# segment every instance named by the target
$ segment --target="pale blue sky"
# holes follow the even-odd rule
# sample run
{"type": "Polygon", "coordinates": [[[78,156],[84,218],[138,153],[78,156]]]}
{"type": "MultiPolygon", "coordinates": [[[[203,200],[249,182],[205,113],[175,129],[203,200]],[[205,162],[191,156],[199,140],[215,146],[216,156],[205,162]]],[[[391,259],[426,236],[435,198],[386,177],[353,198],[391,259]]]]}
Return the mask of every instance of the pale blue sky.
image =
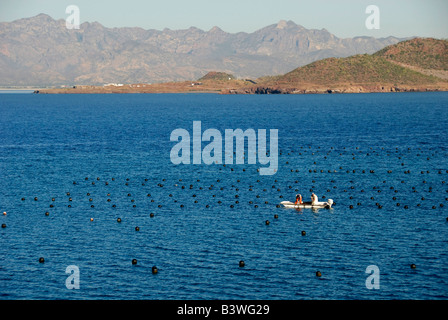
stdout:
{"type": "Polygon", "coordinates": [[[0,0],[0,21],[10,21],[45,13],[56,19],[65,19],[68,15],[64,12],[67,6],[72,4],[79,6],[81,23],[97,21],[107,27],[137,26],[146,29],[156,29],[161,30],[166,27],[172,29],[184,29],[194,26],[204,30],[208,30],[217,25],[225,31],[234,33],[240,31],[251,32],[282,20],[291,20],[307,28],[321,29],[325,28],[339,37],[367,36],[382,37],[391,35],[399,37],[414,36],[448,38],[448,0],[289,0],[229,0],[225,1],[205,0],[119,0],[68,0],[0,0]],[[366,7],[372,4],[380,8],[380,30],[370,30],[365,27],[365,21],[368,16],[365,12],[366,7]]]}

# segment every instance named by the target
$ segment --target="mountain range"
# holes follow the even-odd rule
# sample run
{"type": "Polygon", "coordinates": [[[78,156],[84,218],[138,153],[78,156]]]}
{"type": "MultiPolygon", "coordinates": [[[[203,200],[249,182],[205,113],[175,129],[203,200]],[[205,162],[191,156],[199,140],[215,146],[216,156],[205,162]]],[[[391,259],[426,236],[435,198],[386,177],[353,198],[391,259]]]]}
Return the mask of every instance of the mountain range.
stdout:
{"type": "Polygon", "coordinates": [[[253,32],[228,33],[216,27],[206,31],[193,27],[183,30],[146,30],[138,27],[108,28],[97,22],[86,22],[80,25],[80,29],[67,29],[63,19],[56,20],[44,13],[33,17],[0,23],[0,86],[38,86],[83,85],[101,85],[107,83],[152,83],[198,79],[211,71],[218,70],[231,74],[238,78],[257,78],[268,75],[280,75],[315,61],[331,57],[346,57],[358,54],[371,54],[403,40],[395,37],[380,38],[368,37],[339,38],[325,29],[307,29],[291,21],[281,21],[253,32]]]}

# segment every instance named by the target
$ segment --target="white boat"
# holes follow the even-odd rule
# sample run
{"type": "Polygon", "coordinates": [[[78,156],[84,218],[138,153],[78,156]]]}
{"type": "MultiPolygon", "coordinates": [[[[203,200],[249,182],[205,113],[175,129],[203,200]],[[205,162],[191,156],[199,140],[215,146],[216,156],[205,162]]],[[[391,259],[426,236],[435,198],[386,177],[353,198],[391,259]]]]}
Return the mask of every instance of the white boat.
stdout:
{"type": "Polygon", "coordinates": [[[317,202],[314,204],[313,204],[310,202],[304,202],[301,204],[296,204],[292,202],[288,201],[282,201],[281,203],[284,207],[289,208],[307,208],[318,209],[320,208],[331,209],[331,208],[333,204],[334,203],[332,199],[328,199],[328,201],[326,202],[317,202]]]}

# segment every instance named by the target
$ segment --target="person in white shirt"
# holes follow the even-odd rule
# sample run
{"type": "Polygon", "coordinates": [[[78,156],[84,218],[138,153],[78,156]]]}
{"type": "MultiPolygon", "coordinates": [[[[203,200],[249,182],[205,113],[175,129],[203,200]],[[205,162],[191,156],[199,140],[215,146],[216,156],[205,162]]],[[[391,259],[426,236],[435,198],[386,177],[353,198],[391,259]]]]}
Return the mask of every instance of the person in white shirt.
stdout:
{"type": "Polygon", "coordinates": [[[318,203],[318,197],[313,193],[312,192],[311,199],[311,204],[313,205],[317,205],[318,203]]]}

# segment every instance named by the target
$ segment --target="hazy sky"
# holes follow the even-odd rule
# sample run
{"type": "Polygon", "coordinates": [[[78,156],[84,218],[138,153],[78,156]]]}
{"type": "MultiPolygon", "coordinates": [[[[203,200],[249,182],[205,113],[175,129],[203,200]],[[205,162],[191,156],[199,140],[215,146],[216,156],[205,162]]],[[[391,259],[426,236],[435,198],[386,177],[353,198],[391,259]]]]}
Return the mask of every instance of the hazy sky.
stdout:
{"type": "Polygon", "coordinates": [[[65,8],[69,5],[77,5],[80,10],[80,23],[97,21],[107,27],[137,26],[146,29],[185,29],[194,26],[207,31],[216,25],[225,31],[234,33],[240,31],[251,32],[282,20],[291,20],[307,28],[320,29],[325,28],[339,37],[367,36],[382,37],[391,35],[400,37],[413,36],[448,38],[448,0],[289,0],[228,0],[224,1],[206,0],[117,0],[0,0],[0,21],[11,21],[22,18],[34,16],[40,13],[45,13],[56,19],[67,19],[65,8]],[[376,5],[380,10],[380,30],[368,30],[365,25],[365,21],[369,15],[365,13],[367,5],[376,5]]]}

